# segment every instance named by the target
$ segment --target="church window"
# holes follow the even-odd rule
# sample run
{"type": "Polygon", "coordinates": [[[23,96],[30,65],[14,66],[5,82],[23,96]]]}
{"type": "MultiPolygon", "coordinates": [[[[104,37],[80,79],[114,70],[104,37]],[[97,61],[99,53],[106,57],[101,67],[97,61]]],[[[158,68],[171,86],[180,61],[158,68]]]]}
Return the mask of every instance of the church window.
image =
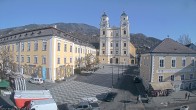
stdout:
{"type": "Polygon", "coordinates": [[[105,35],[105,31],[103,31],[103,35],[105,35]]]}
{"type": "Polygon", "coordinates": [[[124,34],[126,34],[126,31],[124,29],[124,34]]]}

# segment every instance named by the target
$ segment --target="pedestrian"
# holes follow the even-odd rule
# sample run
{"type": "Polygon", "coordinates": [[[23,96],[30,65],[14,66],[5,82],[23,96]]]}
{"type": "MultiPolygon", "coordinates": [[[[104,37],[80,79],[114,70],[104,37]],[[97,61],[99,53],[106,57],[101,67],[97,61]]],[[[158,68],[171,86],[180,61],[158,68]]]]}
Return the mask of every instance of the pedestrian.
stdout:
{"type": "Polygon", "coordinates": [[[103,68],[104,70],[104,65],[103,68]]]}
{"type": "Polygon", "coordinates": [[[188,94],[187,93],[186,91],[185,95],[185,99],[186,99],[188,94]]]}
{"type": "Polygon", "coordinates": [[[189,92],[188,96],[188,100],[189,100],[190,94],[189,92]]]}
{"type": "Polygon", "coordinates": [[[137,96],[137,104],[139,101],[139,96],[137,96]]]}

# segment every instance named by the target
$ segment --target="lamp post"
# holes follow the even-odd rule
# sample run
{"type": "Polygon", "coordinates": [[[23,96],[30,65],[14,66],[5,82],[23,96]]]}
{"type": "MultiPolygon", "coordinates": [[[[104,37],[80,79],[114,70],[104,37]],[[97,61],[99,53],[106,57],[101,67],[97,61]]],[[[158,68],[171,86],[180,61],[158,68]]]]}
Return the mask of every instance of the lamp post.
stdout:
{"type": "Polygon", "coordinates": [[[113,87],[113,59],[116,57],[113,57],[112,62],[112,89],[113,87]]]}
{"type": "Polygon", "coordinates": [[[119,76],[119,62],[118,65],[118,81],[120,79],[119,76]]]}

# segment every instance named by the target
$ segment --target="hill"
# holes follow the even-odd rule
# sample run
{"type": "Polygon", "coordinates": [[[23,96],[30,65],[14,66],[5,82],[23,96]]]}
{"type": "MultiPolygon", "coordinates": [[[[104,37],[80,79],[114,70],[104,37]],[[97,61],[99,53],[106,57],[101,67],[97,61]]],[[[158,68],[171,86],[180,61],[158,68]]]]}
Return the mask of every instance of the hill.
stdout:
{"type": "MultiPolygon", "coordinates": [[[[99,48],[99,29],[97,28],[96,27],[81,23],[54,23],[52,24],[31,24],[23,26],[18,27],[14,27],[5,29],[1,29],[0,31],[0,35],[2,36],[4,35],[16,33],[21,31],[34,29],[49,26],[54,26],[56,25],[58,29],[59,29],[74,36],[84,40],[88,41],[93,44],[96,48],[99,48]]],[[[154,46],[155,45],[160,42],[160,40],[153,37],[148,37],[141,33],[137,33],[139,34],[130,34],[130,40],[138,50],[137,52],[139,53],[154,46]]]]}

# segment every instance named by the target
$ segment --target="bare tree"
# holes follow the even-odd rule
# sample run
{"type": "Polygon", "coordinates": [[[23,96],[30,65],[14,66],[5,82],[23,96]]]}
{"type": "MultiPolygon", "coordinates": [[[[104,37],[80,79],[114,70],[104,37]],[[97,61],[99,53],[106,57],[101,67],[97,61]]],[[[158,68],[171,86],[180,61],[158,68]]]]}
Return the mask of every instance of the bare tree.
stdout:
{"type": "Polygon", "coordinates": [[[181,35],[178,40],[178,42],[184,45],[190,44],[191,43],[191,39],[190,39],[189,35],[183,34],[185,35],[181,35]]]}
{"type": "Polygon", "coordinates": [[[10,53],[9,49],[1,46],[0,49],[0,61],[2,65],[1,76],[3,76],[6,70],[10,70],[13,64],[13,55],[14,54],[10,53]]]}

